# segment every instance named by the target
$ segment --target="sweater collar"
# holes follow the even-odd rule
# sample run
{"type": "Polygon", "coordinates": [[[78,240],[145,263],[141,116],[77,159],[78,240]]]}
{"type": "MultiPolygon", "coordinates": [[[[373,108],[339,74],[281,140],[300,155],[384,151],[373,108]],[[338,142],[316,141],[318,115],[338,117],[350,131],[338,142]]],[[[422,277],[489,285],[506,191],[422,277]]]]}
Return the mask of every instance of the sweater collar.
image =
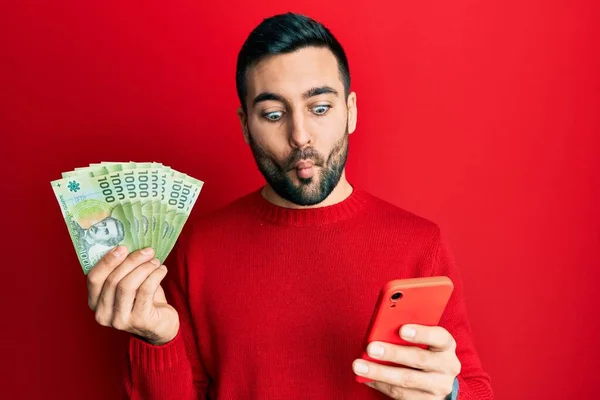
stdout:
{"type": "Polygon", "coordinates": [[[368,199],[368,195],[364,190],[353,187],[353,191],[347,198],[340,202],[329,206],[310,208],[295,209],[278,206],[266,200],[261,193],[263,187],[251,193],[249,199],[253,210],[261,219],[274,224],[301,227],[322,226],[337,222],[351,217],[360,211],[365,205],[368,199]]]}

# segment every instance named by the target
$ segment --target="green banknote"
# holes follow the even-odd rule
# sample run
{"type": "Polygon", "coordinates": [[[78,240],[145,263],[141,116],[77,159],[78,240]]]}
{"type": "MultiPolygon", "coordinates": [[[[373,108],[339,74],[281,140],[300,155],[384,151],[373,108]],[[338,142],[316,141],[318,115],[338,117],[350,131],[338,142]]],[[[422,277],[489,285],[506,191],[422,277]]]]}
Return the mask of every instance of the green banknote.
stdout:
{"type": "Polygon", "coordinates": [[[60,207],[82,268],[85,274],[109,251],[118,245],[125,245],[130,252],[147,247],[153,247],[160,261],[164,262],[174,246],[187,220],[203,186],[203,182],[156,162],[135,163],[137,162],[105,162],[92,164],[62,173],[62,179],[50,182],[60,207]]]}
{"type": "MultiPolygon", "coordinates": [[[[126,180],[125,173],[121,164],[119,163],[108,163],[104,164],[91,164],[89,168],[100,168],[107,171],[108,179],[118,196],[118,199],[122,205],[123,211],[126,215],[128,227],[132,233],[133,240],[135,249],[139,249],[143,247],[139,243],[138,235],[136,233],[137,220],[134,216],[134,213],[132,205],[133,200],[130,196],[130,192],[126,190],[126,180]]],[[[84,166],[81,170],[87,170],[84,166]]],[[[95,173],[93,169],[92,174],[95,173]]]]}
{"type": "Polygon", "coordinates": [[[106,162],[99,164],[114,169],[122,169],[126,195],[130,206],[127,208],[131,210],[131,218],[133,222],[133,231],[136,232],[135,238],[138,243],[140,248],[147,247],[154,247],[153,239],[153,235],[156,225],[156,220],[159,216],[160,208],[160,183],[159,174],[162,168],[162,164],[158,163],[137,163],[133,162],[125,163],[113,163],[106,162]]]}
{"type": "Polygon", "coordinates": [[[83,271],[86,275],[96,263],[110,250],[120,244],[124,245],[130,248],[135,248],[135,243],[124,210],[107,183],[102,177],[92,177],[84,175],[76,175],[51,182],[52,187],[59,203],[70,235],[83,271]]]}
{"type": "Polygon", "coordinates": [[[167,188],[166,193],[166,197],[167,209],[165,217],[165,228],[163,232],[162,240],[158,249],[160,256],[165,258],[170,252],[176,241],[203,186],[203,182],[197,180],[179,172],[174,171],[171,177],[170,184],[167,188]]]}

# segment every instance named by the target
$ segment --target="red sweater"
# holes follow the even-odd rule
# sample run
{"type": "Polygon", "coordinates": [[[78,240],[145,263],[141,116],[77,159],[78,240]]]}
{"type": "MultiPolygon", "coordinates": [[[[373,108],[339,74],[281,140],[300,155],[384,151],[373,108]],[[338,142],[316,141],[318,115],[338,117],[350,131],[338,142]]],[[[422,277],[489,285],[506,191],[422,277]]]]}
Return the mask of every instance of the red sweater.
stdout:
{"type": "Polygon", "coordinates": [[[131,338],[125,383],[128,398],[145,400],[160,399],[278,400],[311,399],[386,399],[384,395],[354,380],[352,361],[360,355],[364,335],[382,284],[393,279],[438,275],[450,276],[456,287],[440,323],[457,340],[457,354],[462,364],[459,398],[463,400],[487,400],[493,398],[489,376],[483,371],[472,340],[459,273],[436,224],[377,198],[360,189],[355,189],[345,201],[328,207],[300,210],[282,208],[269,203],[256,191],[201,219],[186,229],[177,246],[175,259],[163,284],[169,301],[179,313],[181,324],[177,337],[163,346],[153,346],[135,337],[131,338]]]}

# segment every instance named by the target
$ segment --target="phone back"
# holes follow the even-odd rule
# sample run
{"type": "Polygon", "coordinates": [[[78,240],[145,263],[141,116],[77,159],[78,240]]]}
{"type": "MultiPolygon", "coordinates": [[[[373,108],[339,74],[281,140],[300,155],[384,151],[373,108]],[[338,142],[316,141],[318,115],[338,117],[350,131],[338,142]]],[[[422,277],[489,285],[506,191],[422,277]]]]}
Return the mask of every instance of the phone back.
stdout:
{"type": "MultiPolygon", "coordinates": [[[[401,345],[417,346],[423,348],[428,347],[404,341],[400,336],[399,332],[401,327],[406,324],[416,324],[428,326],[434,326],[438,324],[453,290],[453,283],[447,276],[437,276],[389,281],[384,286],[380,293],[364,340],[362,358],[386,365],[399,365],[373,359],[367,355],[366,346],[373,341],[378,341],[401,345]]],[[[370,380],[357,376],[357,382],[367,382],[370,380]]]]}

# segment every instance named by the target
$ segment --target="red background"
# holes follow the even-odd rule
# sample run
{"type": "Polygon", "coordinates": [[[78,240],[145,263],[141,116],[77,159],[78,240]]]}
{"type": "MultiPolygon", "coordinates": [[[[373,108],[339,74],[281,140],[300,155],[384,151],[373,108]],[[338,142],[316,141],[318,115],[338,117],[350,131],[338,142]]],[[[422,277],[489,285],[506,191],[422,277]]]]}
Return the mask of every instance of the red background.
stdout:
{"type": "Polygon", "coordinates": [[[237,104],[234,76],[236,55],[247,34],[263,17],[290,9],[311,15],[329,26],[348,52],[359,109],[358,129],[351,138],[348,179],[381,197],[439,223],[446,233],[463,271],[473,331],[484,367],[491,374],[497,398],[515,400],[589,399],[598,392],[600,359],[597,285],[600,244],[599,180],[600,132],[600,78],[599,3],[594,1],[436,1],[398,2],[356,1],[334,2],[311,1],[295,7],[291,1],[240,2],[144,1],[18,1],[0,5],[0,129],[3,170],[2,267],[2,338],[3,398],[115,399],[126,335],[97,325],[87,305],[85,282],[49,182],[68,169],[103,160],[160,161],[206,182],[194,213],[199,216],[263,183],[242,136],[235,112],[237,104]]]}

